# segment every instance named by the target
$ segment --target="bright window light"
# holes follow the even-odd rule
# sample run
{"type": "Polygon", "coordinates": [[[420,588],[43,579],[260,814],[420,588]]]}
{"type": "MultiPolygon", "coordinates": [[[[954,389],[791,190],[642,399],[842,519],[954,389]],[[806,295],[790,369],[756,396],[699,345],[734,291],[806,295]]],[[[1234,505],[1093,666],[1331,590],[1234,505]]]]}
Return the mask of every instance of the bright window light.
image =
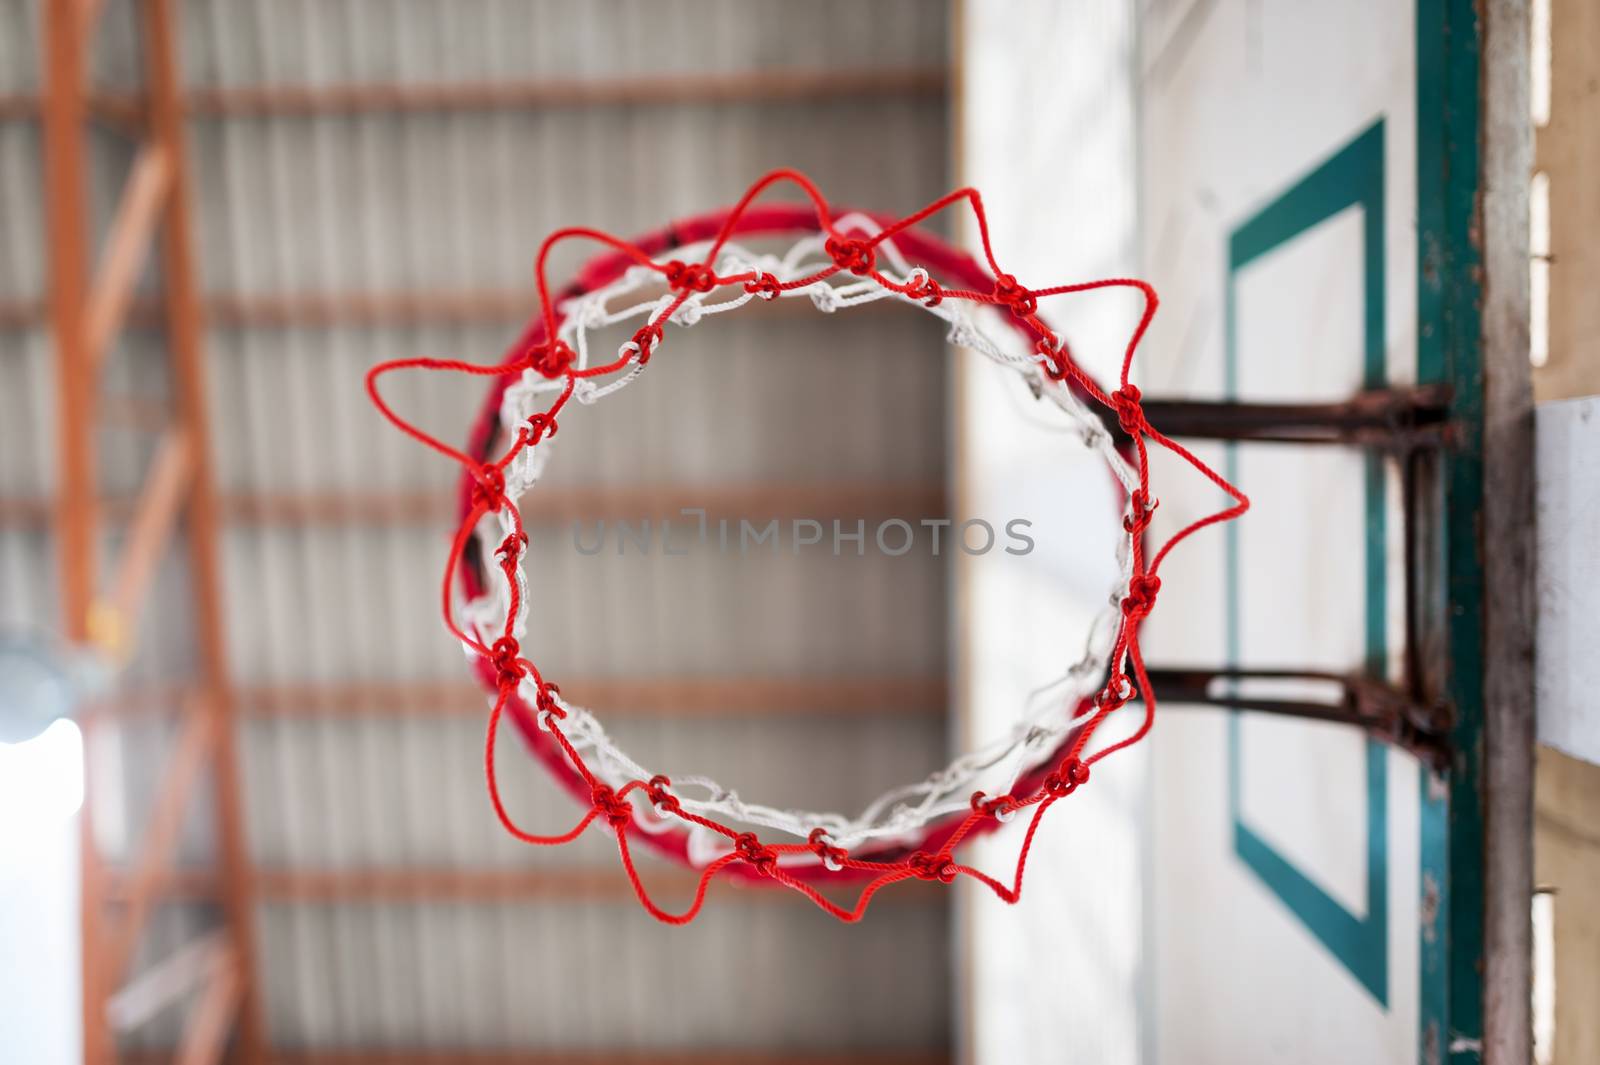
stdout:
{"type": "Polygon", "coordinates": [[[0,744],[0,847],[13,853],[26,852],[29,840],[59,832],[61,822],[73,816],[82,805],[84,793],[83,743],[79,726],[68,720],[58,720],[33,739],[13,744],[0,744]]]}
{"type": "Polygon", "coordinates": [[[1533,975],[1532,1008],[1534,1055],[1535,1065],[1553,1065],[1556,1012],[1555,963],[1554,895],[1547,890],[1534,894],[1532,905],[1533,939],[1533,975]]]}
{"type": "Polygon", "coordinates": [[[1549,318],[1551,241],[1549,176],[1540,171],[1533,176],[1530,187],[1529,221],[1530,225],[1530,286],[1529,355],[1532,366],[1541,367],[1547,364],[1549,357],[1549,318]]]}
{"type": "MultiPolygon", "coordinates": [[[[79,876],[79,828],[74,817],[84,799],[83,742],[78,726],[61,718],[27,741],[0,744],[0,945],[0,1059],[40,1065],[74,1065],[83,1061],[80,953],[79,876]]],[[[14,704],[1,710],[19,710],[14,704]]]]}

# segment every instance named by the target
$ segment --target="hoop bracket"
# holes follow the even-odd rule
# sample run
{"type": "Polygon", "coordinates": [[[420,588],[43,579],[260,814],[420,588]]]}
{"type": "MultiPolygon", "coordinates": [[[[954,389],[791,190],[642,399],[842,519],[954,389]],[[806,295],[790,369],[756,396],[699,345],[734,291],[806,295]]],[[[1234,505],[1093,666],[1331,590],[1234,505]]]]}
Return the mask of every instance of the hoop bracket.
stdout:
{"type": "MultiPolygon", "coordinates": [[[[1312,670],[1217,668],[1150,668],[1151,685],[1166,701],[1225,707],[1349,725],[1412,753],[1438,771],[1449,769],[1454,712],[1447,700],[1432,693],[1446,690],[1437,669],[1427,670],[1424,652],[1440,642],[1429,634],[1429,620],[1438,614],[1430,589],[1438,573],[1440,541],[1421,526],[1420,516],[1439,507],[1439,456],[1460,443],[1461,427],[1449,417],[1452,393],[1448,385],[1421,385],[1363,391],[1341,402],[1303,404],[1218,402],[1148,398],[1143,405],[1151,420],[1170,436],[1232,442],[1346,446],[1377,452],[1395,459],[1399,472],[1403,505],[1405,643],[1401,684],[1367,676],[1312,670]],[[1327,698],[1281,695],[1287,689],[1321,689],[1327,698]]],[[[1121,433],[1113,418],[1107,430],[1121,433]]]]}
{"type": "Polygon", "coordinates": [[[1164,705],[1189,704],[1249,711],[1352,726],[1407,751],[1440,771],[1448,766],[1451,750],[1448,739],[1451,716],[1449,707],[1441,702],[1421,702],[1392,684],[1364,677],[1311,670],[1220,668],[1175,669],[1153,668],[1147,673],[1164,705]],[[1326,691],[1325,699],[1283,694],[1288,689],[1326,691]]]}
{"type": "MultiPolygon", "coordinates": [[[[1175,400],[1149,396],[1142,405],[1153,423],[1169,436],[1223,441],[1345,445],[1397,453],[1454,446],[1460,433],[1449,417],[1450,389],[1442,385],[1420,385],[1363,391],[1344,401],[1306,404],[1175,400]]],[[[1125,437],[1111,412],[1102,412],[1109,431],[1125,437]]]]}

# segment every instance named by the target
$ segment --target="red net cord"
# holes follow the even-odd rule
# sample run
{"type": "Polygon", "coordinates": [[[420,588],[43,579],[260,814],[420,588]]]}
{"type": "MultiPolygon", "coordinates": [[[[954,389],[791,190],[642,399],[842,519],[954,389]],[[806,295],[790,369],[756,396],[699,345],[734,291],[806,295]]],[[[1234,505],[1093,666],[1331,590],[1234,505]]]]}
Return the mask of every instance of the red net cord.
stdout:
{"type": "MultiPolygon", "coordinates": [[[[1144,281],[1121,277],[1030,290],[1000,267],[992,250],[984,207],[976,189],[960,189],[868,236],[848,236],[834,227],[834,214],[816,186],[802,173],[780,169],[762,177],[728,212],[697,224],[715,234],[699,262],[659,261],[653,251],[681,243],[688,223],[656,237],[632,242],[589,228],[563,228],[546,237],[535,260],[541,314],[510,359],[493,365],[424,358],[391,360],[372,367],[365,380],[371,401],[397,429],[462,466],[469,479],[461,519],[447,559],[439,602],[446,627],[479,658],[480,671],[496,690],[486,732],[484,769],[491,806],[505,830],[521,842],[544,846],[564,844],[602,821],[615,835],[622,867],[641,905],[660,922],[686,925],[701,911],[711,880],[727,869],[787,886],[841,921],[857,922],[881,889],[907,878],[949,883],[965,876],[983,885],[1008,904],[1020,898],[1029,852],[1046,812],[1088,781],[1093,764],[1145,738],[1157,711],[1139,642],[1140,624],[1152,611],[1161,586],[1158,570],[1174,547],[1207,526],[1237,518],[1249,508],[1247,497],[1199,458],[1150,424],[1128,373],[1158,305],[1157,293],[1144,281]],[[506,495],[506,468],[524,450],[551,436],[579,381],[609,375],[648,362],[663,338],[660,324],[694,295],[729,285],[766,298],[823,281],[844,271],[886,290],[930,305],[952,299],[997,306],[1032,340],[1046,374],[1113,412],[1135,451],[1138,486],[1130,498],[1131,570],[1104,685],[1072,713],[1083,722],[1042,767],[1026,774],[1004,796],[973,795],[970,813],[928,828],[918,846],[850,853],[834,845],[819,827],[806,842],[776,843],[683,808],[664,775],[614,786],[601,780],[562,731],[558,690],[523,653],[514,634],[521,593],[515,573],[528,541],[516,503],[506,495]],[[546,267],[553,248],[570,241],[598,242],[610,253],[590,269],[604,276],[635,265],[658,273],[672,295],[665,310],[610,362],[578,369],[572,349],[561,340],[546,267]],[[389,406],[378,388],[382,377],[411,368],[510,380],[530,370],[564,384],[546,409],[529,417],[499,457],[490,455],[491,423],[479,425],[479,448],[457,449],[415,426],[389,406]],[[500,795],[494,755],[500,722],[510,708],[525,728],[534,721],[553,741],[549,749],[588,808],[571,830],[553,835],[530,834],[515,824],[500,795]],[[1066,344],[1037,314],[1040,299],[1114,288],[1135,289],[1143,298],[1142,312],[1124,350],[1116,388],[1107,392],[1075,363],[1066,344]],[[635,866],[630,839],[638,829],[632,795],[646,796],[659,815],[724,837],[730,850],[702,868],[691,903],[674,913],[656,904],[635,866]],[[897,237],[931,243],[912,228],[941,211],[965,204],[976,221],[988,286],[947,287],[929,273],[901,282],[879,271],[876,252],[883,242],[897,237]],[[829,264],[804,277],[785,279],[753,270],[719,276],[712,265],[730,237],[781,221],[793,225],[797,211],[825,236],[829,264]],[[1232,498],[1229,506],[1191,522],[1150,552],[1145,542],[1154,502],[1148,477],[1148,448],[1167,449],[1232,498]],[[492,642],[460,627],[451,606],[459,582],[476,582],[465,552],[482,517],[501,514],[512,530],[493,552],[511,599],[503,627],[492,642]],[[977,833],[1024,812],[1028,822],[1012,869],[1000,877],[959,862],[956,849],[977,833]],[[1106,718],[1137,698],[1144,705],[1143,719],[1131,735],[1088,754],[1085,748],[1106,718]],[[757,197],[780,182],[799,187],[809,208],[760,207],[757,197]],[[861,884],[847,906],[826,897],[816,885],[837,879],[861,884]],[[529,679],[538,696],[530,708],[516,694],[529,679]]],[[[572,292],[592,287],[595,277],[580,277],[572,292]]]]}

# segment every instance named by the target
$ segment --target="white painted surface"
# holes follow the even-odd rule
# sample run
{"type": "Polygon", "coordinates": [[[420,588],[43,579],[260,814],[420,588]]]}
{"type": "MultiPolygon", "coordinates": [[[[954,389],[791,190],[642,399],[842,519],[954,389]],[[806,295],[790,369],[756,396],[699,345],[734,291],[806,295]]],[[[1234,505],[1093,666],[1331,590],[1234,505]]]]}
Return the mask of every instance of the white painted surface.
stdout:
{"type": "Polygon", "coordinates": [[[1537,689],[1539,741],[1585,761],[1600,763],[1600,656],[1596,651],[1595,626],[1600,614],[1600,396],[1540,404],[1537,413],[1538,523],[1538,575],[1537,689]]]}
{"type": "MultiPolygon", "coordinates": [[[[1238,449],[1237,482],[1253,495],[1252,510],[1238,528],[1242,564],[1239,581],[1242,644],[1252,667],[1346,671],[1361,668],[1365,627],[1364,566],[1364,465],[1359,452],[1323,447],[1270,446],[1238,449]]],[[[1362,377],[1362,212],[1353,206],[1248,264],[1238,275],[1236,297],[1240,400],[1338,400],[1360,390],[1362,377]],[[1284,357],[1285,335],[1295,335],[1296,358],[1284,357]]],[[[1364,780],[1366,741],[1356,730],[1250,714],[1241,721],[1241,809],[1244,822],[1352,912],[1366,913],[1366,795],[1354,782],[1364,780]]],[[[1176,565],[1204,564],[1204,555],[1179,555],[1176,565]]],[[[1209,553],[1223,537],[1217,533],[1199,546],[1209,553]]]]}
{"type": "MultiPolygon", "coordinates": [[[[971,0],[964,11],[960,180],[982,191],[1000,265],[1033,287],[1132,273],[1137,249],[1133,5],[1127,0],[1089,4],[971,0]]],[[[1142,906],[1146,758],[1132,749],[1095,766],[1093,783],[1050,811],[1031,854],[1023,899],[1009,908],[985,893],[963,891],[965,1007],[958,1046],[976,1065],[1080,1063],[1132,1065],[1143,1060],[1146,972],[1142,906]]],[[[1113,574],[1122,502],[1104,468],[1073,435],[1062,437],[1062,417],[994,367],[965,352],[957,363],[959,513],[1023,515],[1035,522],[1036,551],[1023,558],[996,553],[963,561],[955,620],[961,637],[961,695],[968,745],[1010,728],[1029,690],[1061,674],[1081,648],[1089,619],[1101,609],[1113,574]]],[[[1123,292],[1042,301],[1040,311],[1071,342],[1076,357],[1103,380],[1110,381],[1139,309],[1123,292]]],[[[1023,830],[1020,818],[974,848],[980,865],[995,871],[1012,869],[1023,830]]]]}
{"type": "MultiPolygon", "coordinates": [[[[1328,4],[1217,0],[1213,3],[1147,5],[1141,31],[1142,272],[1163,298],[1137,382],[1150,396],[1223,397],[1230,233],[1381,119],[1384,153],[1385,361],[1390,382],[1414,381],[1416,357],[1415,13],[1413,5],[1377,0],[1328,4]]],[[[1151,744],[1151,858],[1148,903],[1154,985],[1149,1061],[1170,1065],[1402,1063],[1419,1061],[1419,776],[1414,760],[1391,752],[1383,762],[1388,793],[1387,999],[1377,1000],[1237,851],[1228,797],[1228,718],[1219,712],[1165,706],[1151,744]]],[[[1355,668],[1364,653],[1363,472],[1359,458],[1325,449],[1254,446],[1238,450],[1238,482],[1255,507],[1238,525],[1241,665],[1355,668]]],[[[1238,394],[1242,399],[1315,401],[1348,396],[1362,375],[1361,211],[1348,207],[1242,268],[1237,281],[1238,394]]],[[[1246,715],[1240,719],[1240,822],[1358,920],[1368,914],[1365,741],[1346,730],[1246,715]]],[[[1148,622],[1147,654],[1161,665],[1213,665],[1226,660],[1225,535],[1210,529],[1179,549],[1163,570],[1161,600],[1148,622]]],[[[1220,505],[1211,487],[1162,466],[1158,535],[1220,505]]],[[[1392,471],[1387,485],[1390,663],[1399,650],[1399,514],[1392,471]]],[[[1223,449],[1206,445],[1201,456],[1221,464],[1223,449]]]]}
{"type": "MultiPolygon", "coordinates": [[[[979,903],[968,909],[975,1059],[1195,1064],[1405,1062],[1421,1061],[1421,773],[1409,755],[1387,752],[1378,769],[1387,789],[1386,998],[1372,996],[1236,851],[1228,799],[1227,717],[1215,712],[1166,706],[1127,790],[1089,788],[1103,803],[1055,827],[1060,864],[1041,864],[1024,905],[1007,914],[979,903]],[[1059,959],[1057,981],[1025,982],[1041,954],[1059,959]]],[[[1228,237],[1234,228],[1381,119],[1383,126],[1384,363],[1391,384],[1415,381],[1417,352],[1416,7],[1369,0],[1337,4],[1206,1],[1138,5],[1139,272],[1159,289],[1163,306],[1132,377],[1148,396],[1222,397],[1228,237]]],[[[1092,84],[1117,77],[1116,50],[1054,34],[1081,11],[1049,18],[975,1],[966,4],[963,179],[979,186],[1001,223],[1014,204],[1030,212],[1032,228],[996,235],[1000,258],[1031,283],[1026,257],[1067,221],[1074,240],[1053,252],[1069,274],[1113,244],[1124,203],[1102,150],[1112,124],[1092,84]],[[1042,56],[997,47],[1028,33],[1042,56]]],[[[1239,451],[1239,482],[1256,504],[1239,528],[1242,664],[1355,669],[1364,657],[1363,463],[1331,449],[1250,448],[1239,451]]],[[[1362,382],[1361,212],[1349,207],[1239,271],[1239,397],[1310,401],[1348,397],[1362,382]]],[[[1358,920],[1369,916],[1365,740],[1348,729],[1247,717],[1241,722],[1241,822],[1358,920]]],[[[1224,536],[1209,529],[1172,556],[1144,644],[1152,662],[1212,666],[1225,660],[1224,536]]],[[[962,586],[970,639],[964,648],[976,722],[992,690],[1016,681],[1029,663],[986,655],[982,632],[1001,604],[1049,592],[1047,581],[974,572],[962,586]]],[[[965,408],[967,483],[1036,477],[1027,449],[1011,448],[1005,420],[982,412],[982,386],[968,386],[965,408]]],[[[1218,493],[1157,456],[1158,535],[1217,508],[1218,493]]],[[[1393,469],[1385,478],[1388,670],[1398,672],[1403,629],[1400,499],[1393,469]]],[[[1106,373],[1091,335],[1081,351],[1095,373],[1106,373]]],[[[1200,446],[1202,458],[1221,464],[1222,448],[1200,446]]]]}

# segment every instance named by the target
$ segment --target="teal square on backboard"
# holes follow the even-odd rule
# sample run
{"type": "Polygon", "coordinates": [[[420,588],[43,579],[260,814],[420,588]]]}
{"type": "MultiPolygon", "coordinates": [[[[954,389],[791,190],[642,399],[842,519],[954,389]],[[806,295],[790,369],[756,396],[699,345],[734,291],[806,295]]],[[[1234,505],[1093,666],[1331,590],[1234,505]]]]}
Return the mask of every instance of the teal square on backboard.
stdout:
{"type": "MultiPolygon", "coordinates": [[[[1239,272],[1253,261],[1355,206],[1362,219],[1363,388],[1385,386],[1385,279],[1384,124],[1379,120],[1233,230],[1229,239],[1226,293],[1225,390],[1230,400],[1238,395],[1236,284],[1239,272]]],[[[1388,996],[1388,814],[1387,747],[1369,738],[1366,749],[1367,824],[1366,915],[1356,916],[1248,825],[1241,811],[1241,724],[1237,712],[1228,721],[1228,799],[1235,853],[1373,997],[1386,1007],[1388,996]]],[[[1364,479],[1365,667],[1369,675],[1381,676],[1387,656],[1386,609],[1387,599],[1384,470],[1380,456],[1367,454],[1364,479]]],[[[1225,526],[1226,640],[1229,665],[1242,665],[1240,583],[1241,572],[1239,523],[1225,526]]],[[[1225,464],[1229,480],[1237,482],[1237,445],[1229,445],[1225,464]]]]}

